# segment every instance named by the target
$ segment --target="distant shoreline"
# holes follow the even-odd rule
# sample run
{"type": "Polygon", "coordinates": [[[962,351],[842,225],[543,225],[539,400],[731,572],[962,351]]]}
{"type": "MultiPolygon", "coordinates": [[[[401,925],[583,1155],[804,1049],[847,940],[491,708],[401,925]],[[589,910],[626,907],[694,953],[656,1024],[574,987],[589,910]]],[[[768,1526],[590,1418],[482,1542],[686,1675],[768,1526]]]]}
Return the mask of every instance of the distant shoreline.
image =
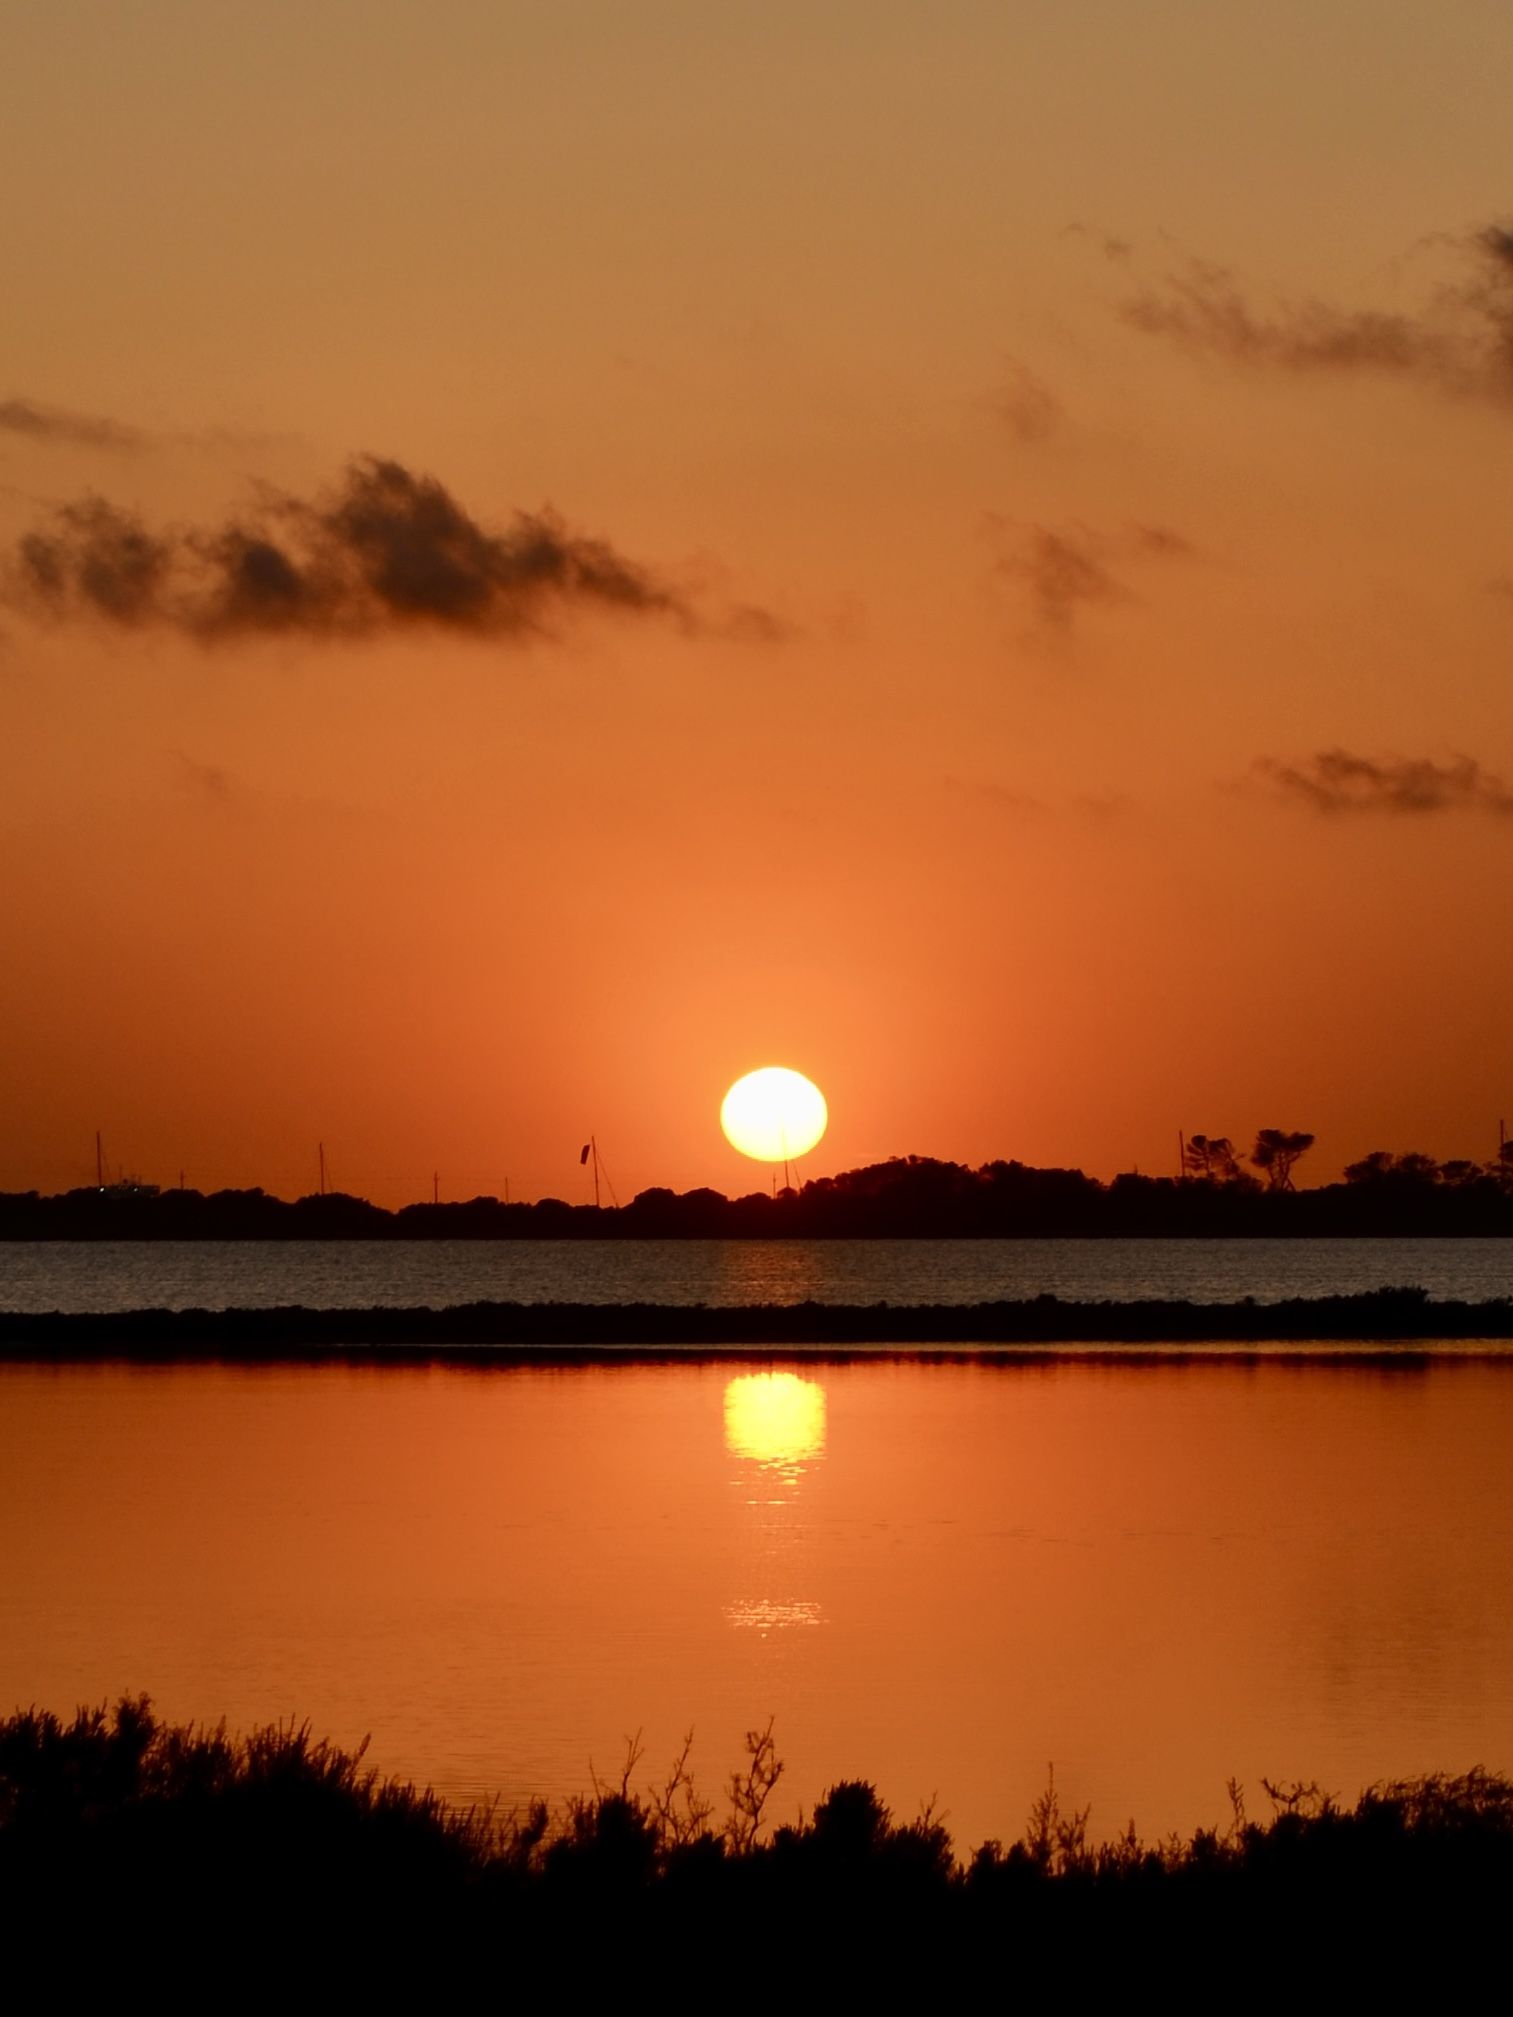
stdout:
{"type": "Polygon", "coordinates": [[[588,1357],[686,1360],[691,1353],[765,1358],[790,1353],[871,1356],[927,1347],[978,1357],[997,1348],[1021,1356],[1021,1348],[1313,1345],[1392,1346],[1391,1360],[1401,1363],[1405,1344],[1513,1340],[1513,1299],[1433,1301],[1418,1288],[1385,1288],[1361,1294],[1202,1304],[1184,1300],[1064,1301],[1054,1296],[961,1305],[822,1304],[704,1305],[477,1302],[453,1307],[304,1308],[25,1313],[0,1310],[0,1358],[8,1360],[307,1360],[490,1363],[584,1363],[588,1357]]]}
{"type": "Polygon", "coordinates": [[[705,1187],[681,1193],[655,1186],[620,1204],[573,1203],[555,1196],[515,1202],[486,1195],[388,1208],[348,1193],[324,1191],[287,1201],[258,1189],[163,1189],[132,1179],[56,1194],[0,1193],[0,1241],[372,1241],[917,1240],[922,1239],[1513,1238],[1513,1143],[1492,1166],[1376,1153],[1348,1169],[1345,1182],[1294,1190],[1290,1177],[1263,1185],[1230,1160],[1223,1178],[1125,1173],[1105,1183],[1078,1170],[1037,1168],[1001,1159],[977,1168],[911,1155],[804,1182],[800,1188],[730,1197],[705,1187]]]}

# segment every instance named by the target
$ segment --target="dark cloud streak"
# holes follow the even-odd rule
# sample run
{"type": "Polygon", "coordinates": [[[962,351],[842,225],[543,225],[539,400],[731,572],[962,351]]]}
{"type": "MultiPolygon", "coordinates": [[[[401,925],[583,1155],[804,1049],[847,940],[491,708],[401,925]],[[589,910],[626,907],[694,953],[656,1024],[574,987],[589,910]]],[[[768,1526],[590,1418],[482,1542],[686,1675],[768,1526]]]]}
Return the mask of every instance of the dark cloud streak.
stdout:
{"type": "Polygon", "coordinates": [[[1339,375],[1364,371],[1415,379],[1463,396],[1513,401],[1513,230],[1495,224],[1452,243],[1472,267],[1469,277],[1440,291],[1432,302],[1413,314],[1346,308],[1318,299],[1282,304],[1269,313],[1256,307],[1231,271],[1222,266],[1194,259],[1159,285],[1123,303],[1122,319],[1143,333],[1165,337],[1193,352],[1225,357],[1239,364],[1316,375],[1339,375]]]}
{"type": "Polygon", "coordinates": [[[107,418],[52,407],[21,397],[0,398],[0,430],[40,443],[131,451],[144,446],[144,438],[139,431],[107,418]]]}
{"type": "Polygon", "coordinates": [[[1303,803],[1325,816],[1364,814],[1417,817],[1456,811],[1477,811],[1513,817],[1513,787],[1471,758],[1457,755],[1442,764],[1427,758],[1372,759],[1335,747],[1294,763],[1271,758],[1258,759],[1253,769],[1279,796],[1303,803]]]}
{"type": "Polygon", "coordinates": [[[72,601],[119,625],[135,625],[154,616],[171,570],[172,550],[169,543],[152,535],[135,515],[122,511],[103,499],[91,497],[58,509],[50,532],[34,532],[23,537],[17,548],[20,578],[33,596],[59,611],[72,601]]]}
{"type": "Polygon", "coordinates": [[[492,637],[541,632],[555,615],[575,606],[629,614],[665,614],[691,621],[680,597],[606,543],[574,532],[551,510],[517,513],[504,530],[485,529],[434,478],[416,475],[396,461],[367,456],[351,462],[333,491],[312,501],[266,491],[251,514],[215,525],[155,533],[136,515],[95,496],[68,505],[18,543],[5,585],[7,599],[65,618],[89,616],[123,626],[164,625],[207,641],[262,634],[360,636],[421,626],[492,637]]]}

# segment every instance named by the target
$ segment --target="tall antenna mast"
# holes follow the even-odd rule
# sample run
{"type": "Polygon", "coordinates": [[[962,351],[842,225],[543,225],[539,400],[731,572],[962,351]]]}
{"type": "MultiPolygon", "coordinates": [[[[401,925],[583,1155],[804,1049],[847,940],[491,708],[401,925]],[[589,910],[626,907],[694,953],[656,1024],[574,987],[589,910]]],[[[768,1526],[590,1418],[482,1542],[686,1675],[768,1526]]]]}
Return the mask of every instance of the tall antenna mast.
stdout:
{"type": "MultiPolygon", "coordinates": [[[[611,1175],[602,1165],[597,1146],[596,1136],[591,1134],[588,1142],[582,1146],[579,1157],[580,1165],[587,1165],[592,1158],[594,1190],[594,1203],[596,1211],[601,1208],[601,1174],[610,1191],[613,1204],[618,1209],[618,1199],[611,1175]]],[[[505,1198],[508,1203],[508,1187],[505,1198]]]]}
{"type": "Polygon", "coordinates": [[[325,1151],[323,1141],[318,1146],[319,1170],[319,1194],[324,1197],[327,1192],[327,1184],[325,1151]]]}
{"type": "Polygon", "coordinates": [[[105,1184],[101,1132],[97,1128],[96,1137],[97,1187],[103,1191],[105,1184]]]}

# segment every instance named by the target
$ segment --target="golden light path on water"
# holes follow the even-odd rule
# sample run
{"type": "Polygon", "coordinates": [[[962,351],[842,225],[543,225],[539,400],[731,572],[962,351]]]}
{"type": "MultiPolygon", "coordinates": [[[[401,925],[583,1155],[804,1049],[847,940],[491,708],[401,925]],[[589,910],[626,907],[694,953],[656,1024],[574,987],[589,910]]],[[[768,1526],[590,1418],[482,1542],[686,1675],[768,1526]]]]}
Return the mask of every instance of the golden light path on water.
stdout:
{"type": "Polygon", "coordinates": [[[729,1452],[792,1477],[823,1455],[826,1424],[825,1393],[820,1383],[790,1372],[763,1372],[736,1376],[727,1383],[724,1396],[725,1439],[729,1452]]]}
{"type": "Polygon", "coordinates": [[[723,1607],[724,1620],[735,1629],[752,1630],[764,1638],[774,1631],[817,1626],[825,1621],[821,1605],[795,1592],[791,1579],[803,1560],[802,1529],[794,1517],[805,1473],[824,1457],[826,1431],[826,1396],[820,1382],[784,1370],[737,1375],[725,1384],[724,1423],[726,1451],[741,1464],[735,1480],[751,1515],[756,1568],[764,1578],[759,1592],[732,1600],[723,1607]]]}

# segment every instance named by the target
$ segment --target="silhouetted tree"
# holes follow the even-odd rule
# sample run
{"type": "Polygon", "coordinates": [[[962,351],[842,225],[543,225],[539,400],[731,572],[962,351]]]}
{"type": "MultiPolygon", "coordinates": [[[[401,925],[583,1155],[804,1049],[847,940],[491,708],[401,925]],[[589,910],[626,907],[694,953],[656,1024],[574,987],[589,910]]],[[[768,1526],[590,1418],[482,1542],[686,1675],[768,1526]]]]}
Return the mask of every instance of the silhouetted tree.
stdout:
{"type": "Polygon", "coordinates": [[[1209,1137],[1203,1134],[1195,1134],[1188,1139],[1184,1152],[1184,1165],[1186,1173],[1200,1181],[1228,1185],[1245,1182],[1232,1141],[1226,1137],[1209,1137]]]}
{"type": "Polygon", "coordinates": [[[1421,1190],[1433,1187],[1440,1175],[1440,1166],[1434,1158],[1420,1152],[1410,1152],[1400,1155],[1378,1149],[1344,1169],[1346,1184],[1387,1187],[1403,1190],[1421,1190]]]}
{"type": "Polygon", "coordinates": [[[411,1204],[393,1211],[335,1192],[289,1202],[256,1189],[125,1194],[89,1185],[55,1196],[0,1192],[0,1240],[296,1240],[1018,1237],[1309,1236],[1379,1234],[1384,1236],[1513,1234],[1513,1143],[1486,1164],[1375,1150],[1347,1168],[1345,1182],[1295,1190],[1293,1168],[1313,1140],[1307,1133],[1264,1128],[1248,1158],[1238,1157],[1231,1139],[1197,1134],[1184,1144],[1182,1179],[1124,1171],[1106,1183],[1075,1169],[1041,1168],[1002,1158],[974,1168],[932,1157],[900,1157],[804,1182],[799,1192],[775,1196],[766,1188],[732,1200],[711,1189],[648,1188],[618,1212],[551,1198],[507,1204],[484,1195],[462,1202],[411,1204]]]}
{"type": "Polygon", "coordinates": [[[1250,1158],[1251,1163],[1265,1173],[1269,1189],[1276,1191],[1294,1191],[1291,1171],[1298,1159],[1315,1144],[1313,1133],[1266,1128],[1259,1131],[1250,1158]]]}

